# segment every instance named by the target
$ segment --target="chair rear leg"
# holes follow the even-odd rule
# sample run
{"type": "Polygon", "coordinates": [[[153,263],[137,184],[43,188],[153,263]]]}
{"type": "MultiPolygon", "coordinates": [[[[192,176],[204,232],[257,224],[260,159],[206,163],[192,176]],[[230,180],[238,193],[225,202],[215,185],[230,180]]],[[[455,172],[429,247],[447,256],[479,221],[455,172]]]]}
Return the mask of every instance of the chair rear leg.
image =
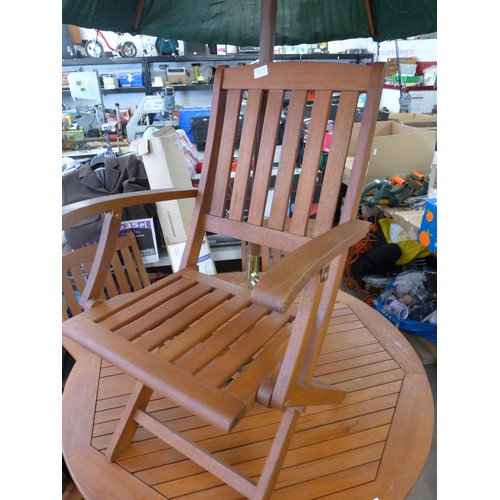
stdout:
{"type": "Polygon", "coordinates": [[[262,500],[270,498],[281,469],[293,435],[296,424],[300,415],[300,411],[295,408],[287,408],[284,413],[270,451],[264,466],[252,500],[262,500]]]}
{"type": "Polygon", "coordinates": [[[130,443],[137,429],[138,425],[134,418],[136,411],[140,408],[146,408],[151,398],[153,390],[138,381],[128,401],[127,405],[117,426],[106,451],[106,458],[110,461],[115,460],[127,447],[130,443]]]}

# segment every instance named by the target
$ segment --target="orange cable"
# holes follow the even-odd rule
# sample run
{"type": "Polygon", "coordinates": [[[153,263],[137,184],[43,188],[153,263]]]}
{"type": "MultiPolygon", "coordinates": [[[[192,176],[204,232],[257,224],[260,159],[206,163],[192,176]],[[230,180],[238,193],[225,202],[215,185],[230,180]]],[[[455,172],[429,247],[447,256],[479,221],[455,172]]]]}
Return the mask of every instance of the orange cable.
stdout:
{"type": "MultiPolygon", "coordinates": [[[[351,272],[351,268],[353,264],[361,255],[370,251],[373,246],[373,242],[378,241],[378,239],[371,231],[377,231],[377,215],[378,207],[375,207],[374,223],[372,225],[370,232],[361,240],[353,245],[349,250],[344,270],[343,279],[345,283],[345,289],[347,290],[351,289],[355,291],[360,300],[372,306],[374,300],[379,296],[370,293],[367,291],[360,288],[356,283],[351,272]]],[[[361,220],[367,220],[367,216],[362,216],[361,220]]]]}

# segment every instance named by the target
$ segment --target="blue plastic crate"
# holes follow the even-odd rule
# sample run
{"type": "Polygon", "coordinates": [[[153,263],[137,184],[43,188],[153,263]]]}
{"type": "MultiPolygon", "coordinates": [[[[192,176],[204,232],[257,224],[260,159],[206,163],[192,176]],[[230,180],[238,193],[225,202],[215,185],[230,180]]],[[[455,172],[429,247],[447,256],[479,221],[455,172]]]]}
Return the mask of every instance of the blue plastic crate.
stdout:
{"type": "Polygon", "coordinates": [[[193,144],[195,143],[194,137],[192,132],[191,119],[192,117],[209,116],[210,114],[210,107],[205,108],[181,108],[179,112],[179,128],[185,131],[188,137],[193,144]]]}
{"type": "Polygon", "coordinates": [[[118,75],[118,79],[121,87],[139,87],[143,86],[143,79],[141,73],[123,73],[118,75]]]}

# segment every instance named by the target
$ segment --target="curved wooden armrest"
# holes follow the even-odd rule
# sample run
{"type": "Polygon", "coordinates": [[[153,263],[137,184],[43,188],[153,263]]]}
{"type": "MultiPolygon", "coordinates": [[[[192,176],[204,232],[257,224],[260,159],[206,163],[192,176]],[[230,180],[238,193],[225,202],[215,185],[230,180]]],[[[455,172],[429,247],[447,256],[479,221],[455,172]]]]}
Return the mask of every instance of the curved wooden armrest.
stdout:
{"type": "Polygon", "coordinates": [[[314,274],[318,273],[336,257],[365,236],[371,227],[371,223],[356,219],[340,225],[309,241],[296,250],[286,254],[284,260],[261,276],[256,286],[252,289],[251,296],[254,302],[282,313],[287,310],[302,289],[314,274]]]}
{"type": "Polygon", "coordinates": [[[111,195],[80,201],[63,207],[62,216],[62,229],[64,230],[69,228],[79,221],[92,215],[102,212],[116,211],[126,207],[151,203],[156,202],[183,199],[196,197],[197,189],[185,189],[168,188],[162,189],[149,190],[111,195]]]}

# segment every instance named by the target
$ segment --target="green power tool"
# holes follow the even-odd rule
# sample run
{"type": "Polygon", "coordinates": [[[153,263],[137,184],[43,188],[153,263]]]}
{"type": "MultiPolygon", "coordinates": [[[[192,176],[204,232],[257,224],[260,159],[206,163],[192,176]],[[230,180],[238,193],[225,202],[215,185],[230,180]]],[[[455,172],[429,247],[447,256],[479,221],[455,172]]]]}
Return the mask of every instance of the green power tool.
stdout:
{"type": "Polygon", "coordinates": [[[376,179],[365,186],[362,193],[361,204],[364,204],[372,206],[379,205],[387,205],[391,207],[397,206],[412,194],[413,188],[403,179],[399,177],[393,177],[395,178],[391,181],[385,179],[381,180],[376,179]]]}
{"type": "Polygon", "coordinates": [[[429,185],[429,181],[428,177],[421,173],[414,170],[408,177],[413,181],[416,187],[413,194],[415,197],[426,195],[428,191],[429,185]]]}

